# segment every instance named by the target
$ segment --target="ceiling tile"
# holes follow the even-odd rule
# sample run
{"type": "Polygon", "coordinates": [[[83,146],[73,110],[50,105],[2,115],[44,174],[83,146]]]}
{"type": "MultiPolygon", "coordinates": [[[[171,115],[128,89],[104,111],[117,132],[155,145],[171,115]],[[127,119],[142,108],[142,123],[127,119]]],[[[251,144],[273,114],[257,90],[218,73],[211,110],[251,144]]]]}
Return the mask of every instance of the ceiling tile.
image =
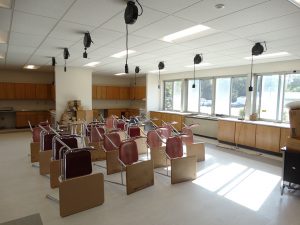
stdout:
{"type": "Polygon", "coordinates": [[[101,46],[104,46],[109,43],[118,39],[123,36],[124,36],[124,34],[119,32],[114,31],[101,28],[99,28],[91,32],[91,35],[93,42],[94,40],[94,44],[97,48],[101,46]]]}
{"type": "MultiPolygon", "coordinates": [[[[170,13],[170,14],[182,9],[191,5],[197,2],[199,2],[199,0],[183,0],[185,1],[179,0],[162,0],[164,1],[158,0],[147,0],[140,3],[143,5],[148,6],[152,8],[163,12],[170,13]]],[[[200,0],[202,1],[204,0],[200,0]]]]}
{"type": "Polygon", "coordinates": [[[51,57],[44,56],[40,55],[36,55],[36,54],[32,56],[28,62],[28,64],[39,65],[39,66],[44,65],[51,65],[51,57]]]}
{"type": "Polygon", "coordinates": [[[18,54],[26,54],[31,55],[35,50],[35,48],[31,47],[27,47],[21,46],[11,45],[10,43],[8,50],[8,54],[12,53],[15,54],[15,53],[18,54]]]}
{"type": "Polygon", "coordinates": [[[44,38],[44,36],[35,35],[25,34],[15,32],[11,32],[10,37],[10,41],[9,43],[13,45],[29,47],[36,47],[41,43],[44,38]]]}
{"type": "MultiPolygon", "coordinates": [[[[144,27],[154,22],[158,21],[167,16],[169,15],[146,7],[143,7],[144,10],[142,16],[138,17],[137,21],[132,25],[128,26],[129,33],[144,27]]],[[[124,11],[122,11],[102,26],[104,28],[111,29],[116,31],[125,33],[126,32],[126,28],[124,20],[124,11]]]]}
{"type": "Polygon", "coordinates": [[[137,31],[132,33],[134,34],[142,36],[147,37],[158,39],[164,38],[163,37],[163,36],[171,34],[177,32],[195,25],[195,23],[182,19],[173,16],[169,16],[169,17],[163,19],[137,31]]]}
{"type": "Polygon", "coordinates": [[[169,47],[173,45],[175,45],[167,42],[166,42],[158,40],[154,40],[137,46],[135,48],[136,51],[142,52],[144,53],[157,50],[169,47]]]}
{"type": "Polygon", "coordinates": [[[185,19],[191,20],[199,24],[205,22],[222,17],[223,16],[236,12],[261,3],[269,0],[232,0],[228,1],[224,0],[214,1],[204,0],[206,1],[201,1],[174,14],[175,15],[185,19]],[[221,4],[221,3],[225,5],[225,8],[221,9],[216,9],[215,6],[217,4],[221,4]]]}
{"type": "Polygon", "coordinates": [[[220,30],[229,30],[243,26],[278,17],[296,12],[299,10],[297,7],[295,7],[287,1],[277,0],[270,1],[265,2],[267,3],[257,5],[220,18],[211,21],[203,24],[215,29],[220,30]]]}
{"type": "Polygon", "coordinates": [[[62,17],[65,12],[70,6],[74,1],[75,0],[50,0],[52,1],[46,0],[37,0],[39,1],[33,0],[15,0],[15,10],[37,15],[54,18],[58,19],[62,17]]]}
{"type": "Polygon", "coordinates": [[[61,21],[53,30],[50,34],[49,37],[58,39],[74,41],[78,41],[79,39],[83,38],[85,32],[92,30],[94,27],[78,24],[74,23],[66,22],[61,21]]]}
{"type": "Polygon", "coordinates": [[[36,35],[40,35],[42,36],[48,34],[55,24],[57,20],[40,16],[33,15],[15,11],[14,14],[12,25],[12,31],[27,34],[36,35]]]}
{"type": "Polygon", "coordinates": [[[5,32],[0,30],[0,44],[4,44],[8,42],[8,39],[7,41],[8,37],[8,32],[5,32]]]}
{"type": "Polygon", "coordinates": [[[11,20],[11,9],[0,8],[0,30],[5,31],[9,31],[11,20]]]}
{"type": "Polygon", "coordinates": [[[83,24],[96,27],[96,26],[100,26],[102,24],[107,21],[116,14],[118,13],[126,7],[126,4],[121,1],[107,0],[78,0],[64,17],[63,20],[81,24],[83,24]]]}

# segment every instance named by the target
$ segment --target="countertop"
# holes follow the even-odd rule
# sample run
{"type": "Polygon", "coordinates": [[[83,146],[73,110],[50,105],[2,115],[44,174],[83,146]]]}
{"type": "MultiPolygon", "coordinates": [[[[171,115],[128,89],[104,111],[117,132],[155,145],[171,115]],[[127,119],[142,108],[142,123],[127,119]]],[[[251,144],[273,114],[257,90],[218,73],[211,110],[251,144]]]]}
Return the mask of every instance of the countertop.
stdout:
{"type": "Polygon", "coordinates": [[[185,116],[192,115],[192,113],[179,112],[171,111],[154,111],[152,112],[166,113],[172,114],[181,115],[185,116]]]}

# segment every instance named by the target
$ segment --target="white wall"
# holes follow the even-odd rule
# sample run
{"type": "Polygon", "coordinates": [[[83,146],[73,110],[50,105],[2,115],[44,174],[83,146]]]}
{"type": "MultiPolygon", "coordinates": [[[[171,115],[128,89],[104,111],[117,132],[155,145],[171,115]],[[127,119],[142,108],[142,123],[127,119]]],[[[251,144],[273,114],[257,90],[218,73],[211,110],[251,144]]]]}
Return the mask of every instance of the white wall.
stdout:
{"type": "Polygon", "coordinates": [[[113,75],[109,76],[105,76],[96,74],[93,74],[92,77],[92,81],[93,85],[105,85],[110,86],[108,85],[115,86],[127,86],[129,87],[131,83],[131,79],[127,77],[117,76],[113,75]]]}
{"type": "Polygon", "coordinates": [[[56,120],[59,121],[63,112],[67,109],[67,102],[71,100],[81,100],[81,104],[83,108],[88,110],[92,109],[92,72],[90,69],[86,69],[73,67],[68,67],[66,72],[64,72],[64,68],[61,66],[57,66],[55,69],[56,96],[56,120]]]}
{"type": "Polygon", "coordinates": [[[154,74],[147,74],[146,77],[146,110],[148,114],[150,112],[148,111],[153,111],[160,110],[161,108],[160,104],[161,94],[160,92],[162,88],[158,89],[158,75],[154,74]]]}
{"type": "Polygon", "coordinates": [[[0,72],[0,82],[4,82],[21,83],[41,83],[50,84],[54,82],[54,71],[45,72],[41,71],[29,70],[22,69],[24,70],[15,70],[1,69],[0,72]]]}

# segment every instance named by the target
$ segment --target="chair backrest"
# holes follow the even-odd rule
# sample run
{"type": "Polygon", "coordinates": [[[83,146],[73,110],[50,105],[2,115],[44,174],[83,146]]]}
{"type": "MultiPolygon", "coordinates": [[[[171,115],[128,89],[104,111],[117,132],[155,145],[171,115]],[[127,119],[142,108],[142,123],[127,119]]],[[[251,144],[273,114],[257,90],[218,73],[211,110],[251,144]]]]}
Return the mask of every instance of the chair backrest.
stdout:
{"type": "Polygon", "coordinates": [[[77,149],[67,150],[64,154],[64,159],[62,165],[62,171],[63,179],[68,179],[77,177],[87,175],[92,173],[92,162],[91,158],[90,149],[88,148],[80,148],[82,149],[77,149]]]}
{"type": "Polygon", "coordinates": [[[191,128],[189,127],[184,127],[183,126],[182,131],[184,135],[181,136],[182,140],[185,144],[192,144],[194,142],[193,137],[193,133],[191,128]]]}
{"type": "Polygon", "coordinates": [[[166,146],[166,154],[171,158],[179,158],[183,156],[183,148],[181,138],[178,136],[173,136],[175,137],[170,137],[167,139],[166,146]]]}
{"type": "MultiPolygon", "coordinates": [[[[36,128],[35,126],[32,130],[32,136],[33,142],[40,142],[40,137],[42,129],[38,126],[36,128]]],[[[42,126],[45,130],[49,131],[50,130],[49,125],[44,125],[46,126],[42,126]]]]}
{"type": "MultiPolygon", "coordinates": [[[[167,139],[168,138],[172,136],[172,129],[171,131],[170,127],[159,127],[157,130],[158,133],[163,137],[167,139]]],[[[169,126],[168,124],[167,126],[169,126]]]]}
{"type": "Polygon", "coordinates": [[[164,128],[168,129],[166,130],[168,131],[163,131],[164,133],[164,135],[166,138],[170,137],[171,135],[172,137],[172,133],[173,129],[171,125],[169,124],[165,124],[161,127],[164,128]],[[165,135],[169,135],[167,136],[165,136],[165,135]]]}
{"type": "Polygon", "coordinates": [[[126,123],[123,121],[122,120],[118,120],[116,123],[116,128],[121,130],[124,131],[126,130],[126,123]]]}
{"type": "Polygon", "coordinates": [[[119,159],[126,165],[130,165],[138,161],[138,151],[136,142],[132,140],[124,142],[120,145],[119,152],[119,159]]]}
{"type": "Polygon", "coordinates": [[[103,140],[103,136],[105,132],[104,128],[99,126],[92,126],[91,129],[91,142],[99,142],[103,140]],[[100,134],[102,136],[99,136],[99,132],[100,134]]]}
{"type": "Polygon", "coordinates": [[[61,144],[56,138],[58,138],[69,147],[69,148],[74,149],[78,148],[78,141],[76,137],[72,136],[63,136],[61,137],[57,137],[53,139],[54,144],[55,143],[53,146],[55,149],[52,150],[54,151],[53,158],[56,160],[62,159],[63,158],[61,154],[60,153],[61,148],[67,148],[61,144]]]}
{"type": "Polygon", "coordinates": [[[147,137],[147,144],[148,144],[150,148],[157,148],[161,146],[162,146],[162,142],[158,136],[158,135],[155,130],[150,130],[149,132],[148,130],[147,137]]]}
{"type": "Polygon", "coordinates": [[[105,125],[107,129],[113,129],[114,128],[115,118],[113,117],[109,117],[105,119],[107,120],[106,121],[105,125]]]}
{"type": "Polygon", "coordinates": [[[119,134],[115,132],[113,133],[109,133],[104,135],[103,146],[106,151],[110,151],[119,149],[119,148],[121,144],[121,139],[119,134]]]}
{"type": "Polygon", "coordinates": [[[42,131],[41,135],[42,139],[41,137],[41,150],[43,151],[52,150],[52,141],[53,137],[57,134],[53,133],[44,133],[44,135],[42,131]]]}
{"type": "Polygon", "coordinates": [[[128,133],[129,137],[133,138],[131,137],[137,137],[141,136],[140,128],[137,126],[129,126],[128,129],[128,133]]]}

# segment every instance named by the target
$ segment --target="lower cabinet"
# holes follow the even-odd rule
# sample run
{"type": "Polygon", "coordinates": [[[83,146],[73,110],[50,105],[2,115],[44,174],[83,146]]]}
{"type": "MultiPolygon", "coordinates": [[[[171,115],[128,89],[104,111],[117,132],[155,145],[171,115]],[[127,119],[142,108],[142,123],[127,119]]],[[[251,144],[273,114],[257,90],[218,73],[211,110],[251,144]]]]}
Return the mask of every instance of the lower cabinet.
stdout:
{"type": "Polygon", "coordinates": [[[163,126],[164,123],[162,122],[177,122],[177,123],[172,125],[176,130],[181,131],[182,129],[183,124],[184,120],[184,116],[179,114],[172,113],[168,113],[160,112],[151,111],[150,113],[150,117],[154,123],[158,126],[163,126]]]}
{"type": "Polygon", "coordinates": [[[280,129],[282,128],[276,127],[260,125],[257,125],[256,132],[256,148],[270,151],[275,152],[280,152],[280,129]]]}
{"type": "Polygon", "coordinates": [[[235,122],[222,120],[219,120],[218,123],[218,140],[233,143],[235,143],[235,122]]]}
{"type": "Polygon", "coordinates": [[[31,125],[34,126],[38,125],[39,122],[46,121],[46,120],[50,121],[50,113],[47,111],[18,111],[20,112],[16,112],[16,128],[25,128],[29,127],[29,125],[28,121],[30,121],[31,125]]]}
{"type": "Polygon", "coordinates": [[[255,147],[256,139],[256,129],[257,125],[253,124],[244,123],[236,122],[235,125],[235,143],[242,145],[253,147],[255,147]]]}

